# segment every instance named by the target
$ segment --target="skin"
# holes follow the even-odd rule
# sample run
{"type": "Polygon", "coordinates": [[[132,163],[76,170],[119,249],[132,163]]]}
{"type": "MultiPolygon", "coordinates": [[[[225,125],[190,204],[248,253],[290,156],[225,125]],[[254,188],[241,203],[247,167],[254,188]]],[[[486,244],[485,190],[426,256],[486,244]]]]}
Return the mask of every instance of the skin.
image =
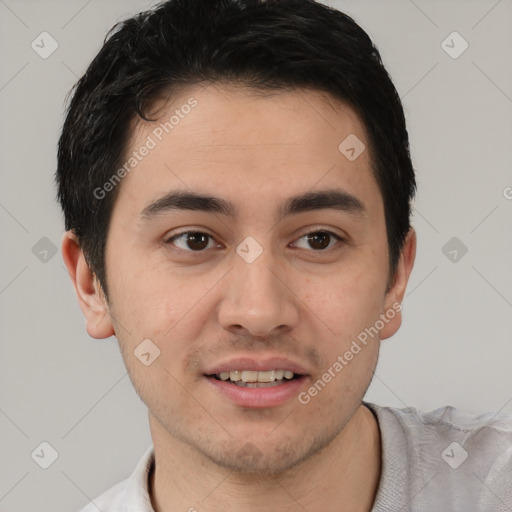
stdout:
{"type": "MultiPolygon", "coordinates": [[[[294,397],[275,407],[255,408],[236,405],[205,378],[204,371],[235,356],[257,357],[284,356],[302,365],[308,372],[299,391],[307,391],[351,344],[357,336],[402,300],[415,257],[415,234],[411,229],[402,251],[395,276],[390,276],[383,199],[372,173],[368,149],[351,162],[337,148],[349,134],[354,134],[369,148],[364,127],[353,109],[320,92],[301,90],[263,95],[227,85],[188,88],[172,100],[161,115],[164,121],[192,96],[199,104],[123,179],[112,215],[106,250],[109,302],[90,271],[73,232],[65,233],[62,246],[64,259],[75,286],[89,335],[99,339],[115,335],[134,386],[148,407],[151,433],[155,447],[156,469],[150,480],[151,499],[156,512],[176,510],[266,510],[349,511],[370,511],[377,491],[381,464],[380,430],[372,413],[361,404],[377,363],[380,340],[392,336],[401,324],[400,312],[305,406],[294,397]],[[237,214],[232,218],[219,213],[186,210],[165,212],[145,220],[140,212],[170,190],[192,191],[232,202],[237,214]],[[356,197],[364,206],[363,213],[327,208],[294,214],[278,221],[279,206],[289,197],[325,189],[340,189],[356,197]],[[137,346],[148,337],[160,349],[160,356],[147,367],[133,355],[137,346]],[[256,260],[249,264],[235,252],[238,245],[250,235],[264,250],[256,260]],[[189,229],[209,234],[202,251],[193,251],[184,238],[169,240],[189,229]],[[328,238],[329,248],[321,250],[304,235],[311,231],[331,232],[343,239],[328,238]],[[249,448],[258,455],[250,463],[239,455],[249,448]]],[[[138,150],[157,125],[139,121],[126,151],[138,150]]]]}

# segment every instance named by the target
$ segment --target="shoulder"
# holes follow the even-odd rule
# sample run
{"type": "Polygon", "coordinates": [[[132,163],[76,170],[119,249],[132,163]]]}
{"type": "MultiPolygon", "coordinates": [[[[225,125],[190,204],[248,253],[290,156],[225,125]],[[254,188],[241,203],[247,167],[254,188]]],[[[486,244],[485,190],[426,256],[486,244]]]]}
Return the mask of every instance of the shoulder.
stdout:
{"type": "Polygon", "coordinates": [[[427,412],[419,411],[412,407],[400,409],[364,403],[377,417],[381,436],[383,466],[378,506],[375,510],[389,510],[388,503],[394,503],[401,496],[403,507],[421,511],[433,510],[433,504],[439,505],[439,510],[450,504],[452,510],[501,511],[504,503],[509,503],[512,498],[512,481],[510,474],[512,467],[512,416],[499,412],[489,412],[481,414],[473,414],[462,411],[452,406],[446,406],[427,412]]]}
{"type": "Polygon", "coordinates": [[[103,512],[125,512],[126,494],[126,490],[129,479],[126,479],[116,484],[101,494],[78,512],[98,512],[99,509],[103,512]]]}
{"type": "Polygon", "coordinates": [[[512,416],[501,412],[490,412],[475,414],[466,412],[449,405],[441,407],[431,411],[419,411],[412,407],[400,409],[369,404],[369,408],[373,411],[378,420],[382,436],[387,436],[404,445],[409,449],[414,449],[416,453],[427,451],[426,455],[434,456],[433,449],[441,450],[441,456],[445,462],[450,463],[450,456],[454,450],[456,456],[464,457],[472,455],[480,461],[494,462],[504,457],[512,461],[512,416]]]}
{"type": "Polygon", "coordinates": [[[506,414],[502,412],[490,412],[475,414],[469,413],[456,408],[450,405],[441,407],[431,411],[420,411],[413,407],[401,408],[384,407],[373,404],[366,404],[376,413],[378,417],[386,422],[396,422],[402,426],[408,428],[434,428],[442,431],[473,432],[482,429],[488,429],[507,434],[512,434],[512,415],[506,414]]]}
{"type": "Polygon", "coordinates": [[[116,484],[105,491],[78,512],[128,512],[133,511],[140,512],[145,511],[149,512],[152,511],[150,495],[149,494],[149,476],[154,466],[154,447],[151,445],[138,462],[130,477],[116,484]]]}

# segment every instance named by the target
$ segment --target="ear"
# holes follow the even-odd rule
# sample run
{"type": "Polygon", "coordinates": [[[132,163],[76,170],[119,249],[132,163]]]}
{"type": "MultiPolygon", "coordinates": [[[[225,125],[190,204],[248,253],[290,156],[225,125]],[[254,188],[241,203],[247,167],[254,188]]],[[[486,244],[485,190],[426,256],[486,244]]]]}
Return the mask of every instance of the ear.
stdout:
{"type": "Polygon", "coordinates": [[[113,326],[111,322],[108,305],[102,289],[96,276],[91,271],[81,248],[77,237],[71,230],[64,234],[61,247],[63,259],[77,294],[79,305],[85,318],[87,331],[92,338],[99,339],[108,338],[114,334],[113,326]]]}
{"type": "Polygon", "coordinates": [[[385,304],[385,313],[389,312],[386,316],[389,320],[381,331],[380,339],[382,340],[393,336],[401,326],[402,318],[401,312],[402,308],[401,304],[403,299],[408,281],[414,264],[416,253],[416,234],[413,228],[410,228],[405,240],[397,266],[393,282],[386,295],[385,304]],[[392,310],[395,315],[390,319],[392,310]]]}

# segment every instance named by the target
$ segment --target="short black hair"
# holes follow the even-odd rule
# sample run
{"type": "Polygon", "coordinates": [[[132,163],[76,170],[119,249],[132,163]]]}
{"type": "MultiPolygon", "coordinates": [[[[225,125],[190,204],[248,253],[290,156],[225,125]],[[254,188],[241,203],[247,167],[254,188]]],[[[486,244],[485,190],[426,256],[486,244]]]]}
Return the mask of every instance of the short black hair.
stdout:
{"type": "Polygon", "coordinates": [[[226,82],[256,90],[268,91],[310,89],[329,94],[354,108],[366,128],[373,172],[383,197],[389,250],[390,274],[394,274],[401,250],[410,226],[411,203],[416,187],[403,108],[398,94],[383,64],[378,50],[368,35],[349,15],[312,0],[168,0],[113,27],[106,37],[103,46],[84,74],[75,85],[59,142],[56,178],[59,199],[64,212],[66,229],[75,232],[88,263],[108,298],[105,262],[105,250],[110,218],[119,187],[99,198],[93,192],[107,182],[122,164],[123,153],[129,140],[132,121],[138,118],[150,121],[148,110],[158,98],[190,86],[226,82]]]}

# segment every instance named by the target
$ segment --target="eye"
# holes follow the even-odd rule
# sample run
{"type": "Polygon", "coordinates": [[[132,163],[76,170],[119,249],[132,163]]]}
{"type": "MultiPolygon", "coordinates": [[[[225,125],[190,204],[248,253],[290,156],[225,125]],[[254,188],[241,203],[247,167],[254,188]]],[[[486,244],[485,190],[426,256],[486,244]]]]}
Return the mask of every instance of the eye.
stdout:
{"type": "MultiPolygon", "coordinates": [[[[189,252],[203,252],[207,249],[220,246],[215,242],[212,236],[204,232],[196,231],[188,231],[170,237],[165,243],[173,245],[182,250],[189,252]]],[[[292,246],[305,249],[314,249],[315,252],[324,251],[333,247],[337,242],[344,241],[341,237],[327,230],[316,230],[308,233],[299,238],[292,246]]]]}
{"type": "Polygon", "coordinates": [[[341,237],[329,231],[319,230],[321,231],[313,231],[305,235],[298,239],[299,240],[293,244],[297,247],[300,240],[304,240],[305,244],[309,244],[309,246],[303,246],[298,248],[306,248],[304,249],[312,248],[316,251],[322,251],[330,248],[337,244],[335,243],[343,240],[341,237]]]}
{"type": "Polygon", "coordinates": [[[215,245],[211,236],[206,233],[197,231],[188,231],[171,237],[165,243],[174,245],[180,249],[187,251],[200,252],[206,249],[212,248],[215,245]]]}

